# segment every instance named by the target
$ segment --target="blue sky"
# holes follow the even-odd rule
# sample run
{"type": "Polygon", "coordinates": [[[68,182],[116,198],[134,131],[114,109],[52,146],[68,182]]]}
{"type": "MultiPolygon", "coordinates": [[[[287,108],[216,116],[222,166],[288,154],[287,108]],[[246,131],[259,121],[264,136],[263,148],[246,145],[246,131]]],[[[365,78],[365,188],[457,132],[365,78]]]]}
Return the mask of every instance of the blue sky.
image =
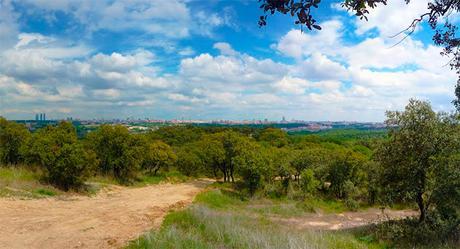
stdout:
{"type": "Polygon", "coordinates": [[[408,7],[402,1],[395,1],[371,12],[368,22],[359,20],[339,7],[336,1],[323,1],[316,15],[324,30],[302,32],[288,16],[271,16],[267,27],[259,28],[256,23],[260,15],[259,4],[257,0],[233,1],[184,1],[128,0],[124,1],[102,0],[0,0],[0,115],[12,119],[33,118],[36,112],[46,112],[50,118],[111,118],[260,119],[280,120],[283,115],[288,119],[327,120],[383,121],[385,110],[401,109],[411,97],[430,101],[436,110],[450,111],[456,76],[446,65],[449,59],[439,55],[441,49],[430,44],[432,31],[423,23],[414,35],[393,47],[402,37],[390,38],[426,10],[428,0],[413,1],[408,7]]]}

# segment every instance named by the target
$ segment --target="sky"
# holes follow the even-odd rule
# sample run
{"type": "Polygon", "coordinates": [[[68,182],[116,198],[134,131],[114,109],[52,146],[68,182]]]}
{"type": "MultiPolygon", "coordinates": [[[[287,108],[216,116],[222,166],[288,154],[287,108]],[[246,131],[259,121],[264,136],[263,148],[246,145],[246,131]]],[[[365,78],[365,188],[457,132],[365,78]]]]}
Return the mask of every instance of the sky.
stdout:
{"type": "Polygon", "coordinates": [[[321,31],[301,30],[291,17],[280,15],[270,16],[266,27],[258,28],[257,19],[262,13],[257,0],[226,1],[172,0],[0,0],[0,115],[10,119],[34,119],[36,113],[45,112],[49,118],[59,119],[69,117],[84,119],[106,118],[195,119],[207,120],[214,119],[248,120],[259,119],[280,120],[283,116],[289,119],[343,121],[384,121],[386,110],[401,110],[411,97],[429,101],[436,111],[451,111],[456,76],[447,65],[449,58],[440,56],[442,49],[432,45],[431,37],[433,33],[425,23],[419,26],[414,34],[398,44],[404,36],[392,37],[397,33],[407,27],[413,19],[426,11],[428,0],[417,0],[406,6],[402,0],[390,0],[388,5],[372,10],[367,21],[361,20],[341,8],[337,1],[323,0],[314,15],[322,27],[321,31]]]}

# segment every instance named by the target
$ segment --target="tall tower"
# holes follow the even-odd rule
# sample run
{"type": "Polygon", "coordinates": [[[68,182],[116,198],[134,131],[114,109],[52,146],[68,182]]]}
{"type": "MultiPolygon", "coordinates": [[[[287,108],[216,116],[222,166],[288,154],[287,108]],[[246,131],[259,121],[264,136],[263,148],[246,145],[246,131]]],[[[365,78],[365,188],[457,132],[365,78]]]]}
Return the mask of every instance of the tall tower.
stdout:
{"type": "Polygon", "coordinates": [[[46,113],[43,113],[43,121],[46,121],[46,113]]]}
{"type": "Polygon", "coordinates": [[[35,114],[35,121],[39,121],[39,114],[35,114]]]}

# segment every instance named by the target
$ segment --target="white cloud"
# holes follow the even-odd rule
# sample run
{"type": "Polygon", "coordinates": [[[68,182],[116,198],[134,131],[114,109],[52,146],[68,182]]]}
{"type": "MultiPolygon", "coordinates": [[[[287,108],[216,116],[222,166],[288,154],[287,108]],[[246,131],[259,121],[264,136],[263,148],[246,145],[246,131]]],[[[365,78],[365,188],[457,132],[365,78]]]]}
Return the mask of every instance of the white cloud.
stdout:
{"type": "Polygon", "coordinates": [[[335,48],[341,45],[340,40],[342,35],[343,25],[339,20],[331,20],[321,24],[322,31],[301,32],[300,30],[292,30],[282,37],[279,42],[272,47],[278,50],[285,55],[296,58],[301,58],[306,55],[308,56],[314,52],[328,52],[328,54],[334,54],[335,48]]]}
{"type": "Polygon", "coordinates": [[[218,49],[222,55],[233,56],[239,55],[238,54],[230,45],[230,44],[223,42],[218,42],[220,43],[215,43],[213,46],[213,48],[218,49]]]}
{"type": "Polygon", "coordinates": [[[387,5],[372,9],[368,15],[367,14],[368,20],[367,21],[356,18],[356,24],[357,28],[355,32],[361,35],[374,28],[378,29],[382,37],[388,37],[393,36],[408,27],[415,18],[419,18],[420,16],[428,11],[427,7],[430,0],[415,0],[406,5],[405,1],[388,1],[387,5]]]}
{"type": "Polygon", "coordinates": [[[275,89],[285,93],[294,94],[304,94],[305,92],[311,84],[310,82],[302,78],[298,78],[286,76],[279,81],[274,84],[275,89]]]}

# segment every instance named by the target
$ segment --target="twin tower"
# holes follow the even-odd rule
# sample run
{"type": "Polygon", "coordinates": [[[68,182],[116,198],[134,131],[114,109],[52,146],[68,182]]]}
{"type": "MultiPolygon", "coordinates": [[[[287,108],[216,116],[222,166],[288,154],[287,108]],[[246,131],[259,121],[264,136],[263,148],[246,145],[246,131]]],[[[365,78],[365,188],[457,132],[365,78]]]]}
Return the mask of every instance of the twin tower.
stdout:
{"type": "Polygon", "coordinates": [[[35,115],[35,120],[38,121],[45,121],[46,119],[46,114],[44,113],[40,113],[35,115]]]}

